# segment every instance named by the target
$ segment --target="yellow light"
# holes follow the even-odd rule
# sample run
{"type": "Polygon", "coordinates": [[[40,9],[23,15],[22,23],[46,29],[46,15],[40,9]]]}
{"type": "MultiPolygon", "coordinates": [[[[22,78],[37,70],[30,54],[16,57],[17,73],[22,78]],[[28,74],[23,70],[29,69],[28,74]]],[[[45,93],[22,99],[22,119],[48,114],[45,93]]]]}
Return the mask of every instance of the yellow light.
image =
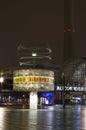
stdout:
{"type": "Polygon", "coordinates": [[[38,76],[20,76],[18,77],[14,77],[14,83],[27,83],[25,82],[30,83],[39,83],[37,82],[42,83],[49,83],[53,84],[54,80],[54,78],[52,77],[38,76]]]}

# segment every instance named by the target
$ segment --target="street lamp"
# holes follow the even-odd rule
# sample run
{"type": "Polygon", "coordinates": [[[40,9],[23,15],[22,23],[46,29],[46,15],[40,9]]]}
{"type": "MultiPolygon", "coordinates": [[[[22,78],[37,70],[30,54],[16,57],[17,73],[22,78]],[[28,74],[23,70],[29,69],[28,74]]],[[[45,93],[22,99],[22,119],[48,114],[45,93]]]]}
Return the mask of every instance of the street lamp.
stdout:
{"type": "Polygon", "coordinates": [[[32,52],[32,57],[36,57],[37,55],[38,54],[34,52],[33,54],[32,52]]]}
{"type": "MultiPolygon", "coordinates": [[[[0,80],[1,85],[0,88],[0,93],[2,89],[2,84],[4,81],[4,79],[1,75],[0,80]]],[[[0,96],[0,103],[2,101],[1,94],[0,96]]]]}
{"type": "Polygon", "coordinates": [[[2,77],[0,77],[1,89],[0,90],[2,90],[2,85],[4,81],[4,78],[2,77]]]}
{"type": "Polygon", "coordinates": [[[63,108],[65,108],[65,75],[63,71],[62,73],[62,80],[63,92],[63,97],[62,95],[63,103],[63,108]]]}

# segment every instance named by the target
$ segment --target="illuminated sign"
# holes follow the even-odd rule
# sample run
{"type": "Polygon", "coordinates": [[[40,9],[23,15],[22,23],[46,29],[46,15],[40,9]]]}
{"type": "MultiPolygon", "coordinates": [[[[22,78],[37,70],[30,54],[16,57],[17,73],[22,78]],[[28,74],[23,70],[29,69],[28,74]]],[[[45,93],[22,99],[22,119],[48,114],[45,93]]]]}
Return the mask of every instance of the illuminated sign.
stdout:
{"type": "Polygon", "coordinates": [[[57,86],[56,89],[58,91],[64,91],[62,90],[69,91],[86,91],[86,87],[80,87],[74,86],[76,87],[70,86],[64,86],[66,87],[61,86],[57,86]]]}
{"type": "Polygon", "coordinates": [[[49,70],[33,69],[23,69],[19,70],[15,70],[13,76],[13,89],[17,91],[53,91],[54,89],[54,72],[49,70]]]}
{"type": "Polygon", "coordinates": [[[22,76],[18,77],[14,77],[14,83],[22,83],[26,82],[31,83],[38,83],[36,82],[40,83],[38,82],[43,83],[53,83],[54,79],[50,77],[46,77],[42,76],[38,77],[40,76],[22,76]]]}

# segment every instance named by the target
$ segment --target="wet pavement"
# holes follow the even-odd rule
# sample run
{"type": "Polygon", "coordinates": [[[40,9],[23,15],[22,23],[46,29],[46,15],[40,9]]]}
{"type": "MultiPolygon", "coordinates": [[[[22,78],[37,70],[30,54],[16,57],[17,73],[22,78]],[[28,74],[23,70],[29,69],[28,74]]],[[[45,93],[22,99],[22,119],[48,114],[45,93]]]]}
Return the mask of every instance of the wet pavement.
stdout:
{"type": "Polygon", "coordinates": [[[0,130],[86,130],[86,106],[74,105],[76,106],[66,106],[65,110],[61,105],[54,105],[56,106],[51,106],[45,107],[45,108],[41,110],[42,109],[35,110],[31,110],[23,108],[6,107],[0,107],[0,130]]]}

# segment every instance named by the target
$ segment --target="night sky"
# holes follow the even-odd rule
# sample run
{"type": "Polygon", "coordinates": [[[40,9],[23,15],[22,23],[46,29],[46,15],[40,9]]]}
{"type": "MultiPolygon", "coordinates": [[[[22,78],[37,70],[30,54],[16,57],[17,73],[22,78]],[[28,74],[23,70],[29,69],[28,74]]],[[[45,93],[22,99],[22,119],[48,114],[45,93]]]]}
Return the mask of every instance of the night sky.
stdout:
{"type": "MultiPolygon", "coordinates": [[[[12,1],[8,1],[6,0],[0,3],[0,67],[7,66],[16,66],[17,62],[17,48],[20,43],[22,43],[32,41],[41,41],[50,43],[50,47],[52,48],[52,63],[58,65],[62,65],[64,61],[63,62],[64,56],[63,50],[64,42],[64,0],[48,1],[38,1],[34,0],[34,1],[29,0],[25,1],[17,1],[19,0],[12,1]]],[[[76,31],[74,34],[73,47],[72,52],[73,50],[74,57],[86,57],[86,0],[83,0],[83,4],[81,0],[75,0],[75,17],[74,15],[75,23],[75,27],[76,31]]]]}

